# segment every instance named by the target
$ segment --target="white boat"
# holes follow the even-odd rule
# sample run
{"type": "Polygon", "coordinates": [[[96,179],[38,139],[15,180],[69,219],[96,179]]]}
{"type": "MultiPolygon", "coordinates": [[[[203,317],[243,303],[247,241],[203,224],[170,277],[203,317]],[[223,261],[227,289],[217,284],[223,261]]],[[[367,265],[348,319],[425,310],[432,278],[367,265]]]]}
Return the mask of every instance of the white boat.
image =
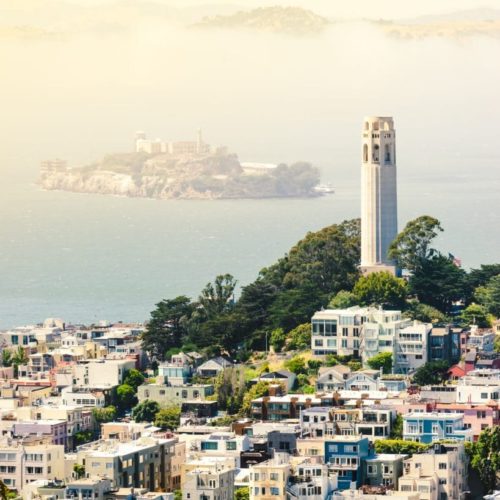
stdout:
{"type": "Polygon", "coordinates": [[[315,185],[314,190],[315,192],[323,194],[333,194],[335,191],[332,185],[330,184],[320,184],[316,186],[315,185]]]}

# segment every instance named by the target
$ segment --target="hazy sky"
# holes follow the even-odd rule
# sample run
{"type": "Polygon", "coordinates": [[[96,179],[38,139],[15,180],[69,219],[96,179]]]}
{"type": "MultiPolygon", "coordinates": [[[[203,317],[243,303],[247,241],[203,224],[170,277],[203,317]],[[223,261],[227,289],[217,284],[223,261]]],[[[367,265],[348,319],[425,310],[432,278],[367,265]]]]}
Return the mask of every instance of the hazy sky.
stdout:
{"type": "MultiPolygon", "coordinates": [[[[500,8],[500,0],[421,0],[414,2],[407,0],[348,0],[242,0],[238,1],[232,0],[155,0],[155,2],[178,7],[189,7],[203,5],[235,5],[244,8],[252,8],[261,6],[280,5],[298,5],[326,15],[338,17],[387,17],[394,18],[443,13],[463,9],[471,9],[485,7],[500,8]]],[[[81,5],[88,5],[92,3],[96,5],[116,3],[116,0],[68,0],[81,5]]],[[[151,0],[135,0],[136,3],[147,3],[151,0]]]]}

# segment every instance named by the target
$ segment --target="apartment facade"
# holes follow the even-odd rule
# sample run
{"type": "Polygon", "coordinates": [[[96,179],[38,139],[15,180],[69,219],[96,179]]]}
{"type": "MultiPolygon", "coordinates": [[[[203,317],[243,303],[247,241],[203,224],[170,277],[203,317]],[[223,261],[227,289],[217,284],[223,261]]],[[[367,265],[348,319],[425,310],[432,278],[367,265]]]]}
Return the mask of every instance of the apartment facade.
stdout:
{"type": "Polygon", "coordinates": [[[416,412],[412,412],[407,414],[403,415],[403,439],[407,440],[418,441],[427,444],[441,440],[464,440],[471,441],[473,434],[471,430],[464,427],[464,415],[460,413],[416,412]]]}
{"type": "Polygon", "coordinates": [[[291,474],[291,467],[288,454],[278,454],[272,459],[250,467],[250,477],[249,484],[250,500],[287,500],[287,486],[289,478],[291,474]]]}
{"type": "Polygon", "coordinates": [[[22,440],[5,440],[0,445],[0,476],[4,482],[10,489],[14,489],[20,491],[25,485],[37,480],[46,479],[52,480],[57,479],[61,480],[65,479],[64,446],[60,445],[44,444],[24,445],[22,440]]]}
{"type": "Polygon", "coordinates": [[[410,458],[404,460],[403,476],[399,478],[398,491],[405,494],[418,493],[421,500],[459,500],[468,488],[467,481],[467,472],[468,460],[462,443],[436,445],[429,453],[415,454],[410,458]]]}
{"type": "Polygon", "coordinates": [[[345,309],[317,311],[311,319],[312,334],[311,341],[311,347],[314,355],[324,355],[331,354],[359,356],[365,365],[368,359],[381,352],[395,353],[395,340],[400,329],[408,325],[412,322],[402,318],[400,311],[386,311],[376,308],[355,306],[345,309]]]}
{"type": "Polygon", "coordinates": [[[176,450],[176,439],[158,439],[151,437],[142,437],[135,441],[123,442],[114,440],[106,441],[102,440],[77,447],[77,462],[85,467],[86,473],[91,477],[109,477],[114,488],[144,488],[149,491],[164,490],[170,482],[171,462],[176,450]]]}
{"type": "Polygon", "coordinates": [[[324,443],[325,449],[324,456],[330,470],[337,474],[338,478],[338,487],[340,490],[349,489],[356,489],[361,486],[363,478],[363,460],[370,455],[369,439],[365,437],[359,436],[334,436],[326,438],[324,443]]]}
{"type": "Polygon", "coordinates": [[[183,500],[192,500],[196,499],[211,500],[234,500],[234,487],[235,469],[213,470],[193,469],[186,474],[182,490],[182,496],[183,500]]]}
{"type": "Polygon", "coordinates": [[[427,362],[428,358],[428,349],[427,347],[429,334],[432,330],[432,324],[425,324],[414,322],[400,330],[397,336],[394,359],[395,364],[394,371],[403,374],[414,371],[427,362]]]}

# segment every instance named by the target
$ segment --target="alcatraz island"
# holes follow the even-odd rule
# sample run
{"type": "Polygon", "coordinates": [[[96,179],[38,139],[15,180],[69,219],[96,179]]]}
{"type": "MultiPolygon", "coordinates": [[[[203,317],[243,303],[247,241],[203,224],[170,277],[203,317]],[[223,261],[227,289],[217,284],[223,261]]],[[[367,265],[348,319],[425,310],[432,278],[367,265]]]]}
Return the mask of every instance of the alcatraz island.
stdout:
{"type": "Polygon", "coordinates": [[[197,131],[196,140],[177,141],[149,140],[144,132],[136,132],[134,152],[106,155],[101,161],[78,167],[70,167],[61,159],[42,161],[39,182],[43,189],[161,199],[228,199],[251,198],[312,197],[334,191],[328,186],[319,186],[320,177],[318,169],[306,162],[298,162],[291,165],[249,162],[240,162],[237,155],[228,151],[225,146],[213,146],[203,141],[201,130],[197,131]]]}

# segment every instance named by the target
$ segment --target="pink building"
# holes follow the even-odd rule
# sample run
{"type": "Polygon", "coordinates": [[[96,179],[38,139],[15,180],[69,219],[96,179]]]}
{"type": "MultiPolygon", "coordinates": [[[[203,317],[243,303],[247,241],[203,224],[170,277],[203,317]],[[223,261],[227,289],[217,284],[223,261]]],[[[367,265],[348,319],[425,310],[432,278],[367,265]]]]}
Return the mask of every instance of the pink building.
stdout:
{"type": "Polygon", "coordinates": [[[28,436],[51,437],[51,444],[60,445],[64,445],[67,449],[67,422],[63,420],[34,420],[32,421],[18,421],[13,426],[13,432],[14,436],[24,437],[28,436]]]}

